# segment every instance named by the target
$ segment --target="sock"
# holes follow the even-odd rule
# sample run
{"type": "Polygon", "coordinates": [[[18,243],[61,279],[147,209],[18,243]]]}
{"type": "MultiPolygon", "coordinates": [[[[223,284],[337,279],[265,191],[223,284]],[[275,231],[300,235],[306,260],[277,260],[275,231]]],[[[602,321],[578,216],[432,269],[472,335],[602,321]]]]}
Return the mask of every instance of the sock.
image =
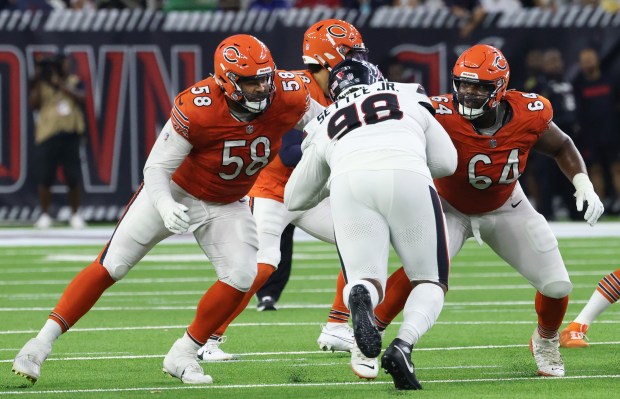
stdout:
{"type": "Polygon", "coordinates": [[[193,321],[187,329],[188,336],[198,345],[203,346],[209,338],[222,323],[228,319],[242,301],[246,293],[218,280],[203,296],[198,304],[195,317],[193,321]]]}
{"type": "Polygon", "coordinates": [[[74,277],[65,290],[58,303],[50,315],[49,318],[59,324],[63,332],[65,332],[90,310],[105,291],[116,282],[109,274],[109,273],[98,260],[89,265],[74,277]]]}
{"type": "Polygon", "coordinates": [[[375,310],[375,320],[379,329],[383,331],[403,309],[411,292],[412,286],[410,281],[405,272],[403,267],[399,267],[388,279],[386,285],[386,292],[384,300],[375,310]]]}
{"type": "Polygon", "coordinates": [[[55,344],[54,343],[63,332],[61,325],[57,321],[52,319],[48,319],[43,327],[38,334],[36,338],[51,345],[55,344]]]}
{"type": "Polygon", "coordinates": [[[584,324],[589,326],[596,318],[612,304],[616,302],[620,299],[620,269],[619,269],[601,279],[596,290],[594,292],[586,305],[574,321],[576,323],[584,324]]]}
{"type": "Polygon", "coordinates": [[[543,338],[550,339],[555,336],[562,323],[568,304],[568,296],[559,299],[547,297],[537,291],[535,301],[535,308],[538,315],[538,333],[543,338]]]}
{"type": "Polygon", "coordinates": [[[187,331],[186,331],[181,339],[184,343],[186,345],[192,348],[196,351],[203,345],[198,344],[198,343],[189,335],[187,331]]]}
{"type": "Polygon", "coordinates": [[[370,295],[371,303],[373,309],[376,308],[379,302],[379,293],[376,286],[368,280],[353,280],[348,282],[345,286],[343,290],[343,296],[347,301],[347,306],[349,306],[348,302],[349,300],[351,289],[357,285],[361,285],[365,287],[370,295]]]}
{"type": "Polygon", "coordinates": [[[343,300],[343,291],[346,284],[342,270],[338,276],[337,281],[336,292],[331,310],[327,322],[330,323],[347,323],[350,317],[350,313],[343,300]]]}
{"type": "Polygon", "coordinates": [[[247,306],[254,295],[266,282],[275,270],[275,268],[271,265],[260,263],[257,266],[257,275],[249,291],[245,295],[242,300],[231,315],[218,327],[214,334],[217,335],[222,336],[229,325],[247,306]]]}
{"type": "Polygon", "coordinates": [[[418,341],[435,323],[443,307],[444,301],[444,293],[441,287],[435,284],[429,283],[421,283],[411,290],[403,311],[404,320],[397,335],[398,338],[414,346],[418,341]]]}

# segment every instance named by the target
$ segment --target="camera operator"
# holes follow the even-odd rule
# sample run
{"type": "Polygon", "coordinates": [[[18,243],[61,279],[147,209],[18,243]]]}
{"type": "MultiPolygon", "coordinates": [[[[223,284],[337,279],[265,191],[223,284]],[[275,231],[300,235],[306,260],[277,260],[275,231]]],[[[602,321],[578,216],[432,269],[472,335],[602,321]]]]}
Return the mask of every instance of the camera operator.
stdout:
{"type": "Polygon", "coordinates": [[[85,97],[84,86],[78,76],[69,72],[69,58],[60,54],[39,59],[35,67],[35,75],[30,83],[29,96],[29,106],[35,111],[35,138],[38,172],[38,194],[42,213],[34,225],[42,230],[51,227],[53,220],[49,213],[52,196],[51,189],[58,166],[62,165],[65,180],[69,189],[68,194],[72,215],[69,220],[70,226],[77,229],[85,228],[85,222],[78,212],[80,197],[81,167],[79,149],[81,139],[84,135],[85,127],[84,114],[82,108],[85,97]]]}

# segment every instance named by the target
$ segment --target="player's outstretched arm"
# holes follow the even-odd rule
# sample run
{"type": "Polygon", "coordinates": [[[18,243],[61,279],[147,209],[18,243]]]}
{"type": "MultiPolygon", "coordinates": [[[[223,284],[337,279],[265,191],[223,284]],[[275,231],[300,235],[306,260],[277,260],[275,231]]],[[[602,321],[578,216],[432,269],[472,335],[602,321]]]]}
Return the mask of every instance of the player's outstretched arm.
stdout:
{"type": "Polygon", "coordinates": [[[595,192],[592,184],[587,174],[587,170],[582,157],[571,138],[566,134],[554,123],[550,122],[549,127],[540,137],[534,148],[536,150],[554,158],[563,173],[573,184],[575,188],[576,207],[578,211],[583,211],[584,201],[587,202],[587,208],[583,218],[592,226],[596,223],[604,211],[604,207],[598,196],[595,192]]]}
{"type": "Polygon", "coordinates": [[[305,210],[312,208],[329,195],[326,185],[330,175],[330,169],[315,142],[311,142],[304,150],[303,156],[292,173],[285,187],[284,199],[284,203],[290,211],[305,210]]]}

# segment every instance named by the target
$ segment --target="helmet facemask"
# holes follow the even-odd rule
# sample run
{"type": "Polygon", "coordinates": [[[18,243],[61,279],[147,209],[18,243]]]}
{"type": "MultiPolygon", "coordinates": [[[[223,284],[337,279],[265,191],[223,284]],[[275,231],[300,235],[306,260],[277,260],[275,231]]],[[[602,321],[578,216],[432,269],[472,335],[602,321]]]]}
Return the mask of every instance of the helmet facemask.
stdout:
{"type": "Polygon", "coordinates": [[[465,118],[469,120],[475,119],[488,112],[495,110],[499,104],[498,97],[504,85],[503,79],[496,81],[487,81],[453,76],[453,96],[454,100],[458,105],[458,112],[465,118]],[[460,89],[462,83],[473,86],[471,90],[467,93],[460,89]]]}
{"type": "Polygon", "coordinates": [[[235,89],[229,97],[247,110],[253,113],[259,113],[265,111],[271,103],[275,94],[275,89],[274,80],[275,72],[271,71],[253,76],[237,76],[234,72],[230,72],[226,75],[235,89]]]}

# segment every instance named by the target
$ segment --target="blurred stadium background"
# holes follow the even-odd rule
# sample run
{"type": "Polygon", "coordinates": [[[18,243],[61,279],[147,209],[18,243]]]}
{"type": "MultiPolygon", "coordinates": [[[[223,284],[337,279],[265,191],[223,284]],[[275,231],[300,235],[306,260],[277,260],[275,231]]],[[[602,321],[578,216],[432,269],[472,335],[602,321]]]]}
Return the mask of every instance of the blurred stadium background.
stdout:
{"type": "MultiPolygon", "coordinates": [[[[214,46],[227,36],[242,32],[256,35],[269,46],[279,67],[286,70],[302,69],[301,46],[303,33],[309,25],[323,18],[342,18],[358,26],[370,51],[370,60],[380,65],[385,75],[392,80],[422,83],[431,96],[451,91],[450,70],[461,51],[478,42],[489,43],[502,49],[511,66],[511,89],[549,93],[549,71],[545,70],[547,52],[558,50],[563,62],[560,75],[553,78],[572,89],[551,97],[557,116],[572,119],[565,127],[580,147],[598,133],[587,126],[581,126],[580,109],[569,102],[579,87],[569,86],[580,74],[579,58],[581,49],[592,48],[599,54],[605,94],[612,99],[608,105],[616,120],[610,144],[620,146],[620,126],[618,122],[620,62],[620,15],[617,1],[541,1],[493,0],[468,1],[454,0],[397,0],[395,4],[378,1],[299,1],[171,0],[158,1],[106,0],[1,0],[0,11],[0,225],[32,225],[40,213],[36,192],[34,145],[34,114],[28,107],[28,81],[32,78],[37,57],[61,51],[71,58],[73,71],[84,80],[87,94],[85,109],[87,128],[82,160],[83,189],[82,214],[88,222],[115,222],[142,179],[142,167],[161,126],[166,122],[174,95],[211,72],[214,46]]],[[[564,220],[579,217],[569,212],[575,203],[563,203],[557,178],[542,172],[556,167],[533,160],[528,165],[534,178],[522,177],[522,183],[541,212],[550,219],[564,220]]],[[[607,190],[598,193],[606,200],[608,220],[620,212],[620,154],[617,159],[602,164],[607,190]]],[[[63,176],[59,172],[51,214],[59,220],[67,220],[70,214],[64,193],[63,176]]],[[[591,163],[597,160],[584,153],[591,163]]]]}

